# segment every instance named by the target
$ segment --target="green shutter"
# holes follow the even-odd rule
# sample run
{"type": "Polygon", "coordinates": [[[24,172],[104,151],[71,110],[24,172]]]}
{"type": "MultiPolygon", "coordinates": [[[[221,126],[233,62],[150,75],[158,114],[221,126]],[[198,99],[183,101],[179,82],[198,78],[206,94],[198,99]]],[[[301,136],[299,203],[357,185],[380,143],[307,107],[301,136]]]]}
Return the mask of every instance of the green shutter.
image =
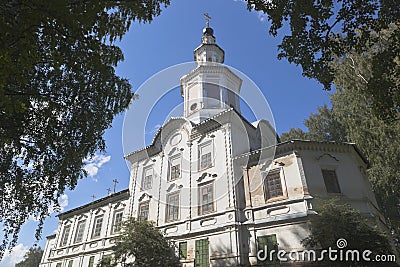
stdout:
{"type": "Polygon", "coordinates": [[[181,259],[186,259],[187,257],[187,242],[182,242],[180,243],[179,244],[179,255],[181,259]]]}
{"type": "Polygon", "coordinates": [[[264,261],[258,260],[260,266],[271,266],[273,267],[280,266],[280,262],[277,257],[278,247],[277,239],[275,234],[271,235],[261,236],[257,237],[257,243],[258,251],[263,250],[265,250],[265,247],[267,247],[267,252],[264,251],[264,253],[268,253],[267,255],[267,259],[264,261]],[[273,259],[271,260],[269,259],[269,255],[272,250],[276,251],[273,255],[273,259]]]}
{"type": "Polygon", "coordinates": [[[62,265],[62,263],[57,263],[56,267],[61,267],[62,265]]]}
{"type": "Polygon", "coordinates": [[[93,267],[94,265],[95,256],[91,256],[89,260],[89,262],[88,267],[93,267]]]}
{"type": "Polygon", "coordinates": [[[195,243],[195,267],[208,267],[210,266],[209,257],[209,243],[208,239],[202,239],[200,240],[196,240],[195,243]]]}
{"type": "Polygon", "coordinates": [[[68,263],[68,267],[73,267],[73,260],[70,260],[68,263]]]}

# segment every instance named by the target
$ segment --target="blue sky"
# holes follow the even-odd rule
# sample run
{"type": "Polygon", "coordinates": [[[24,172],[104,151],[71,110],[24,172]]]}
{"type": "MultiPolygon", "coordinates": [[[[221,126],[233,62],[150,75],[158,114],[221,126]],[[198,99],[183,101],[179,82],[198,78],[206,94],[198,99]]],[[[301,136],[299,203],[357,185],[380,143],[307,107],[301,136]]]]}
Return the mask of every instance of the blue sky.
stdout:
{"type": "MultiPolygon", "coordinates": [[[[170,66],[193,60],[193,51],[200,43],[205,20],[203,14],[207,12],[212,17],[211,22],[217,42],[225,50],[225,63],[243,72],[258,85],[267,99],[274,116],[277,130],[279,134],[293,127],[303,128],[302,122],[321,105],[329,103],[328,94],[319,84],[302,76],[300,67],[290,64],[285,60],[277,61],[277,47],[281,37],[275,38],[268,35],[268,23],[264,16],[256,12],[249,12],[244,1],[224,0],[175,0],[150,24],[133,24],[130,31],[122,40],[120,44],[126,59],[117,67],[117,73],[129,79],[135,90],[152,75],[170,66]]],[[[106,197],[108,188],[113,188],[112,179],[119,179],[117,191],[127,188],[129,181],[129,170],[123,158],[122,132],[124,113],[115,118],[111,129],[106,131],[105,136],[108,151],[87,162],[88,177],[80,181],[74,191],[67,191],[62,200],[65,211],[90,202],[93,194],[98,198],[106,197]]],[[[22,229],[18,245],[14,253],[5,257],[0,263],[0,267],[11,266],[18,262],[25,251],[35,242],[34,233],[37,223],[31,219],[22,229]]],[[[54,214],[45,223],[41,240],[38,244],[44,248],[46,235],[52,235],[57,228],[58,221],[54,214]]],[[[159,114],[148,126],[147,133],[152,135],[152,129],[165,120],[165,114],[169,114],[168,106],[159,105],[159,114]]],[[[168,95],[175,101],[183,101],[177,89],[168,95]]]]}

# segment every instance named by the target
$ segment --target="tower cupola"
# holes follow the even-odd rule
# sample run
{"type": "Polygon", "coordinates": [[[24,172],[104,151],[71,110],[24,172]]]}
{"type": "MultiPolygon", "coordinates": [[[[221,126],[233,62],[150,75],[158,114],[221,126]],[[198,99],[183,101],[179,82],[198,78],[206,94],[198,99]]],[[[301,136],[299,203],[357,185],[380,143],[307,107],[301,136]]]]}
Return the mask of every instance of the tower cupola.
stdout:
{"type": "Polygon", "coordinates": [[[197,63],[197,67],[189,73],[181,78],[181,94],[184,99],[184,116],[193,122],[198,123],[219,113],[230,108],[233,108],[240,113],[240,105],[239,96],[242,80],[227,67],[221,64],[224,62],[224,51],[216,43],[216,39],[214,35],[214,30],[209,26],[210,16],[205,13],[206,21],[206,27],[204,28],[200,46],[194,50],[194,59],[197,63]]]}
{"type": "Polygon", "coordinates": [[[214,35],[214,30],[210,27],[209,22],[211,18],[207,13],[203,15],[205,15],[206,19],[206,26],[203,30],[203,35],[201,40],[202,44],[194,50],[194,60],[199,64],[204,62],[208,62],[223,63],[224,61],[224,52],[216,43],[216,39],[214,35]]]}

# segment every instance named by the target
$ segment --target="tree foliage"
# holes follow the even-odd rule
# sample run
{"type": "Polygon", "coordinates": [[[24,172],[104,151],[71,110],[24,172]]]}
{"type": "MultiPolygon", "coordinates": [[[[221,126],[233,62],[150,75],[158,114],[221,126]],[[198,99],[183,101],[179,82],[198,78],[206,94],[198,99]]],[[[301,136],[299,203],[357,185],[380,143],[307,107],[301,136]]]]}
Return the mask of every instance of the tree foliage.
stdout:
{"type": "MultiPolygon", "coordinates": [[[[373,253],[369,256],[371,260],[376,255],[387,255],[393,253],[388,237],[378,227],[374,221],[370,221],[360,215],[358,211],[352,209],[350,205],[341,203],[334,199],[326,201],[320,201],[319,205],[317,209],[318,214],[311,217],[311,234],[301,242],[307,247],[313,247],[328,250],[330,246],[333,249],[338,249],[337,242],[340,239],[346,239],[347,245],[342,248],[338,247],[343,250],[343,255],[346,255],[346,251],[351,250],[358,250],[360,253],[360,261],[346,261],[345,266],[380,266],[376,262],[363,261],[361,256],[363,251],[369,250],[373,253]]],[[[335,262],[330,262],[330,266],[343,266],[343,262],[339,259],[335,262]]],[[[382,266],[391,266],[389,262],[385,262],[382,266]]],[[[326,258],[323,260],[330,260],[326,258]]]]}
{"type": "Polygon", "coordinates": [[[368,160],[370,165],[367,171],[368,178],[371,183],[379,205],[392,232],[395,242],[399,245],[400,223],[400,155],[399,151],[400,143],[400,124],[398,120],[386,120],[376,115],[373,109],[372,96],[366,96],[362,93],[370,77],[374,75],[374,60],[366,53],[359,54],[353,53],[347,59],[335,62],[335,83],[337,90],[330,96],[332,108],[324,107],[319,108],[319,112],[310,116],[304,123],[309,131],[305,133],[308,139],[319,141],[354,142],[368,160]]]}
{"type": "Polygon", "coordinates": [[[302,140],[308,140],[308,133],[299,128],[292,128],[288,131],[290,132],[285,132],[281,134],[280,139],[281,142],[284,142],[297,139],[302,140]]]}
{"type": "Polygon", "coordinates": [[[41,261],[42,256],[43,254],[43,250],[39,247],[31,247],[25,255],[23,260],[15,265],[15,267],[38,267],[41,261]]]}
{"type": "Polygon", "coordinates": [[[310,140],[326,141],[330,141],[345,142],[346,140],[345,130],[340,122],[336,118],[327,105],[318,107],[318,113],[314,114],[311,114],[309,118],[304,121],[304,125],[309,129],[308,133],[299,128],[292,128],[286,133],[282,133],[281,138],[280,136],[281,141],[287,141],[295,139],[310,140]]]}
{"type": "Polygon", "coordinates": [[[347,57],[351,53],[361,54],[367,51],[375,50],[370,56],[373,63],[374,75],[366,79],[368,83],[361,93],[371,97],[375,114],[387,119],[397,118],[400,108],[400,61],[399,57],[400,51],[400,6],[397,1],[389,0],[367,0],[363,1],[345,0],[325,0],[321,1],[297,0],[289,0],[285,1],[277,0],[266,1],[262,0],[247,0],[248,8],[264,12],[267,16],[270,23],[269,33],[274,36],[278,35],[279,30],[286,29],[281,43],[278,47],[279,51],[278,59],[286,58],[290,62],[302,66],[304,76],[316,79],[323,84],[325,89],[330,89],[335,76],[335,69],[331,64],[334,60],[347,57]]]}
{"type": "Polygon", "coordinates": [[[392,121],[384,120],[374,114],[371,102],[371,97],[367,97],[359,93],[365,87],[365,82],[363,78],[367,78],[373,75],[373,61],[365,54],[360,55],[352,54],[350,58],[343,62],[337,65],[337,76],[335,83],[338,89],[336,93],[331,96],[332,108],[332,113],[345,129],[344,134],[348,141],[356,143],[367,159],[371,163],[367,173],[378,201],[379,205],[395,235],[397,239],[400,233],[400,155],[399,151],[400,143],[400,123],[396,120],[392,121]]]}
{"type": "Polygon", "coordinates": [[[175,254],[175,247],[173,243],[164,237],[162,233],[154,225],[154,223],[147,221],[138,221],[133,218],[131,218],[124,223],[123,230],[121,235],[113,248],[113,256],[111,260],[109,258],[105,258],[97,265],[98,267],[119,266],[145,267],[150,266],[160,266],[171,267],[180,266],[179,260],[175,254]]]}
{"type": "Polygon", "coordinates": [[[2,207],[0,211],[0,222],[3,227],[4,237],[0,247],[0,259],[5,248],[15,246],[20,227],[31,215],[41,220],[35,237],[39,238],[42,221],[58,204],[57,200],[66,188],[73,189],[80,178],[84,177],[83,160],[106,148],[102,136],[105,130],[110,127],[113,117],[127,107],[132,97],[131,87],[127,79],[116,75],[114,67],[124,58],[121,49],[115,44],[129,29],[132,21],[149,22],[160,13],[162,5],[168,5],[170,0],[110,1],[102,0],[96,1],[55,0],[48,2],[37,0],[15,0],[0,2],[0,199],[2,207]]]}

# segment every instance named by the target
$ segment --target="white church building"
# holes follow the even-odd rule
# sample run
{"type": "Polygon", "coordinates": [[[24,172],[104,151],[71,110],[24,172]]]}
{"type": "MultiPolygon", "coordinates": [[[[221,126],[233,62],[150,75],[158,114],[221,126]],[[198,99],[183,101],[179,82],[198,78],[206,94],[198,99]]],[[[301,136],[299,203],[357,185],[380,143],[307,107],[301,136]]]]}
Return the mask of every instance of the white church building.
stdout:
{"type": "Polygon", "coordinates": [[[378,225],[384,228],[384,220],[378,209],[377,203],[366,176],[367,162],[354,144],[297,140],[281,143],[270,123],[265,120],[250,122],[241,114],[239,98],[242,80],[224,64],[224,52],[216,43],[213,30],[208,25],[203,31],[202,44],[194,50],[194,58],[198,66],[180,79],[181,91],[184,102],[184,116],[170,118],[160,129],[149,146],[128,154],[124,157],[131,163],[129,188],[58,215],[59,223],[57,233],[48,237],[40,267],[94,267],[101,258],[111,256],[111,249],[121,230],[121,221],[130,216],[143,220],[153,220],[158,228],[174,241],[179,251],[182,267],[229,266],[279,266],[279,262],[259,262],[256,253],[266,245],[289,251],[301,251],[305,249],[300,241],[310,234],[309,219],[321,199],[338,198],[349,203],[378,225]]]}

